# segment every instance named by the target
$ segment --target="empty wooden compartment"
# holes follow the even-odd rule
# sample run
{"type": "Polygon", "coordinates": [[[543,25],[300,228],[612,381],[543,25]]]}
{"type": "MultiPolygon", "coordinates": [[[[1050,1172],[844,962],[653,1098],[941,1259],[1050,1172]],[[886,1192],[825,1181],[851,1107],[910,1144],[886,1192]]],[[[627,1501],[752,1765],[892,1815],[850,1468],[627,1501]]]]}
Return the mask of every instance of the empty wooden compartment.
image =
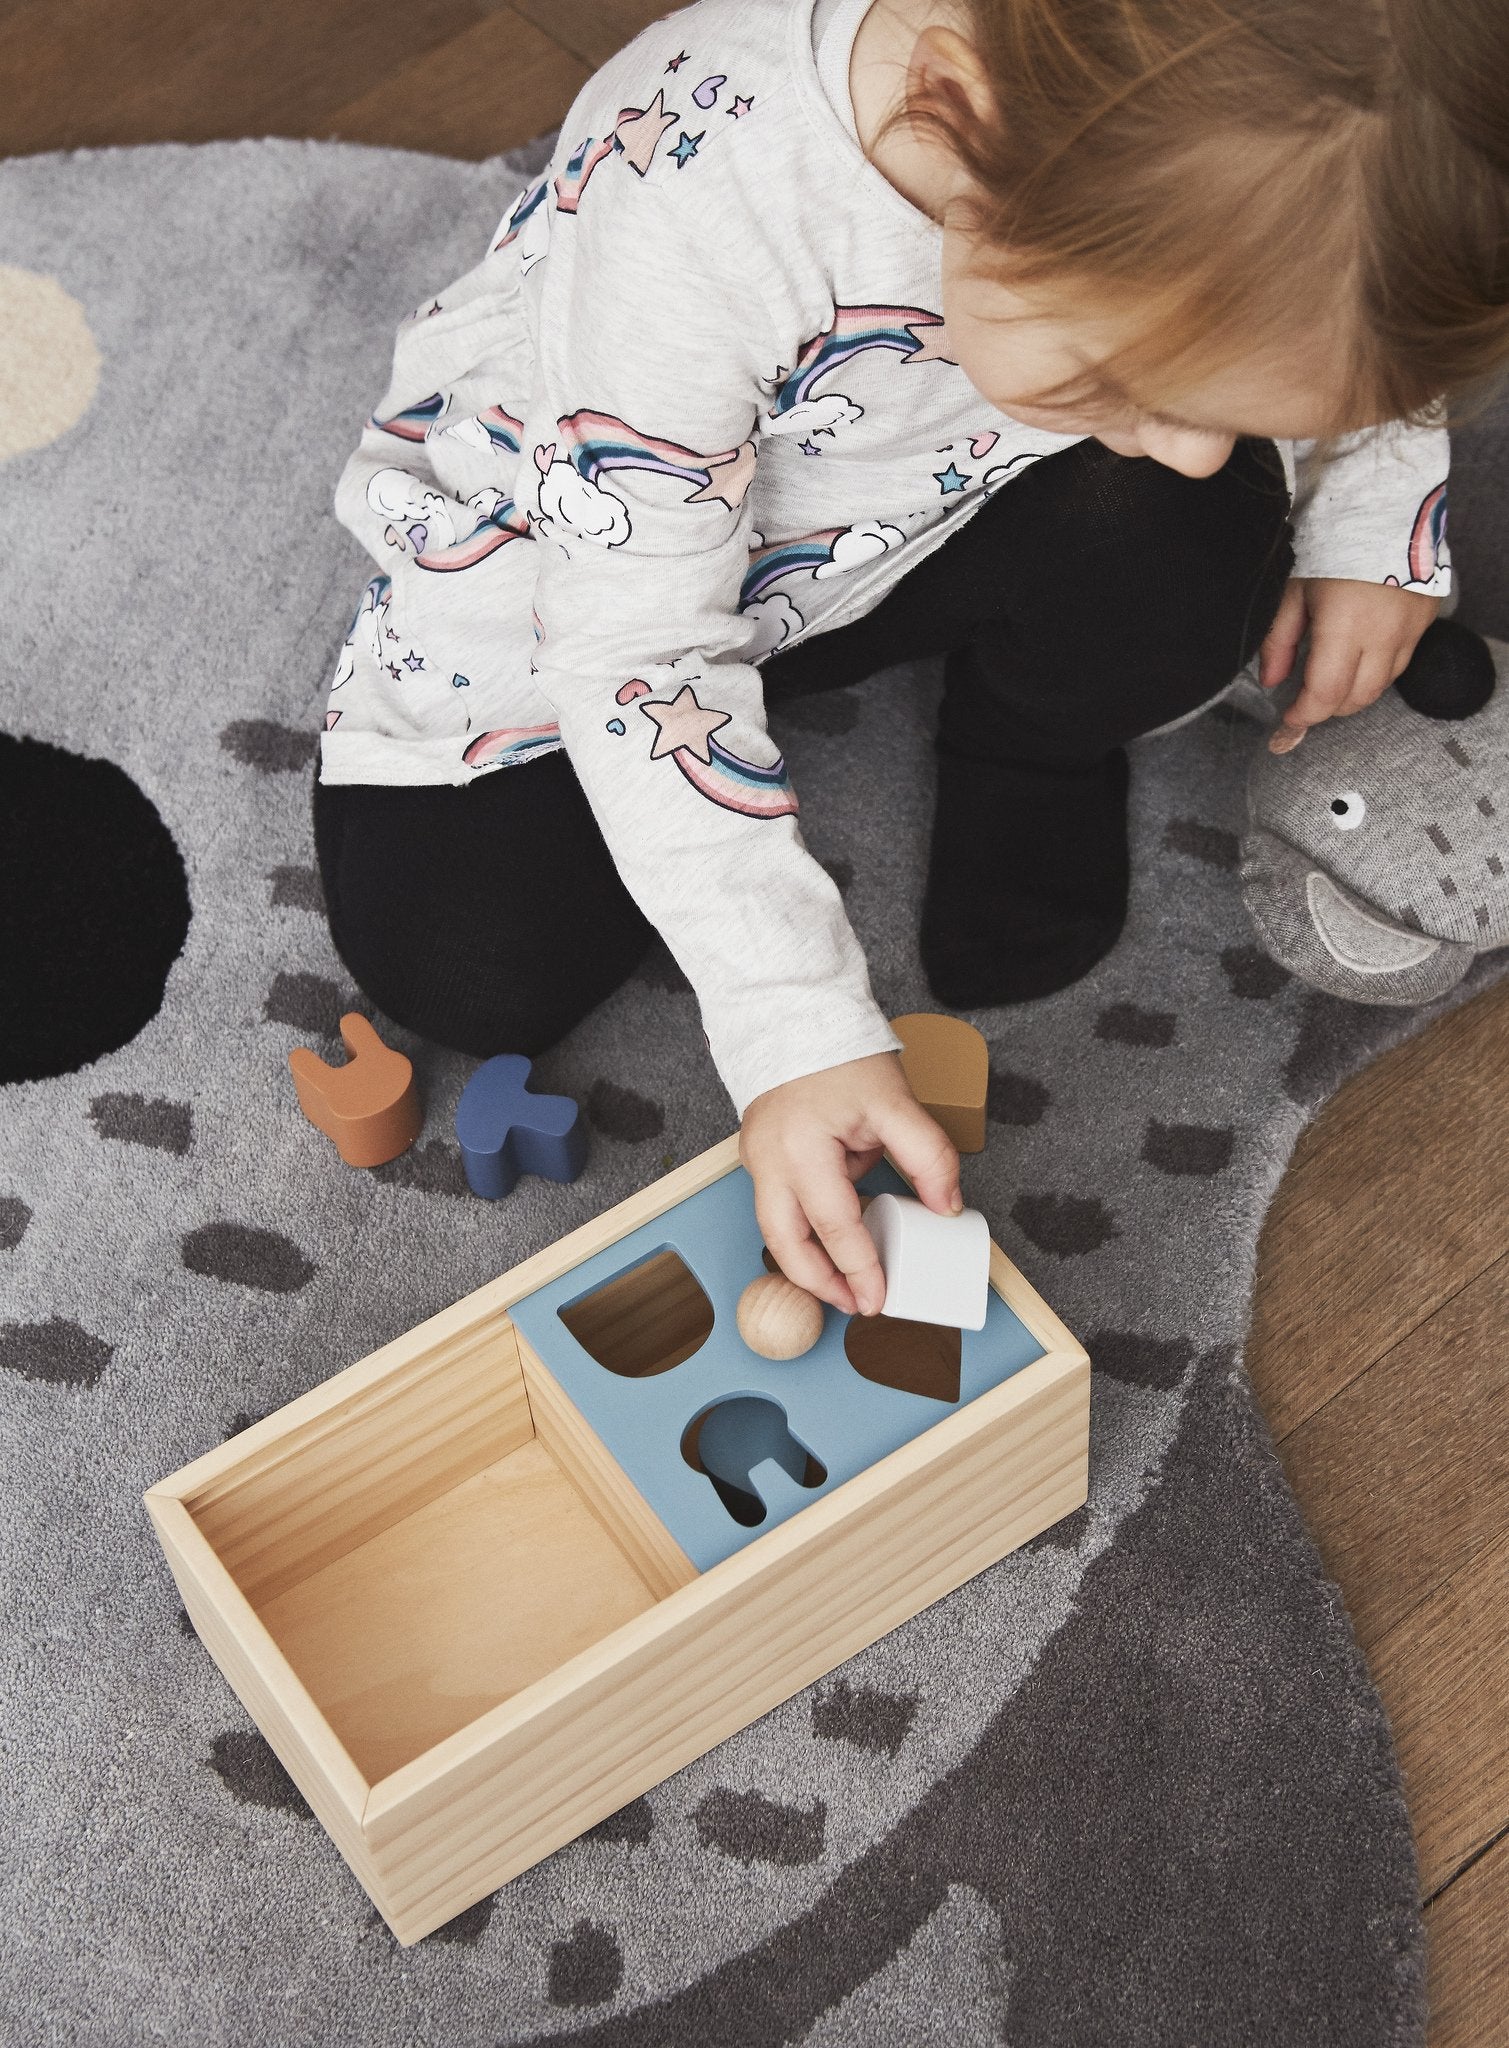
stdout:
{"type": "Polygon", "coordinates": [[[1082,1503],[1087,1487],[1088,1364],[1083,1350],[996,1249],[991,1284],[1043,1346],[1042,1357],[699,1574],[512,1323],[510,1306],[738,1167],[733,1138],[151,1488],[145,1501],[193,1625],[400,1942],[418,1939],[1082,1503]]]}

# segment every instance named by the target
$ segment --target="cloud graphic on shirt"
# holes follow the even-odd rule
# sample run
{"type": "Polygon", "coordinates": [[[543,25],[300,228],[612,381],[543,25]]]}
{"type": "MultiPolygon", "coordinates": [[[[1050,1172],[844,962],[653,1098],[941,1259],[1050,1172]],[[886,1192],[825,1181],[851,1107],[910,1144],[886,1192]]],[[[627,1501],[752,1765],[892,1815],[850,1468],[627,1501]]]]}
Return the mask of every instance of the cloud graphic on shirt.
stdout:
{"type": "Polygon", "coordinates": [[[366,492],[369,508],[389,522],[388,535],[396,545],[404,546],[403,538],[412,528],[423,527],[428,538],[417,542],[419,548],[454,545],[457,536],[449,500],[410,473],[396,468],[385,468],[371,475],[366,492]]]}
{"type": "Polygon", "coordinates": [[[486,454],[492,451],[493,443],[480,418],[474,415],[458,418],[444,425],[438,424],[431,429],[428,438],[434,440],[450,438],[465,446],[486,454]]]}
{"type": "Polygon", "coordinates": [[[864,409],[842,393],[832,392],[797,402],[787,409],[765,413],[760,424],[762,433],[768,436],[833,434],[839,426],[850,424],[862,418],[864,409]]]}
{"type": "Polygon", "coordinates": [[[841,574],[904,544],[905,536],[901,529],[893,524],[878,521],[852,525],[838,534],[832,543],[830,560],[817,566],[812,572],[815,580],[841,574]]]}
{"type": "Polygon", "coordinates": [[[631,527],[628,511],[622,500],[593,481],[582,476],[572,463],[558,456],[554,444],[535,447],[534,460],[540,475],[538,498],[538,521],[543,532],[552,533],[556,526],[609,547],[620,545],[629,538],[631,527]]]}
{"type": "Polygon", "coordinates": [[[784,592],[776,591],[741,608],[741,617],[754,623],[755,634],[746,651],[749,658],[755,658],[781,645],[804,625],[803,617],[784,592]]]}

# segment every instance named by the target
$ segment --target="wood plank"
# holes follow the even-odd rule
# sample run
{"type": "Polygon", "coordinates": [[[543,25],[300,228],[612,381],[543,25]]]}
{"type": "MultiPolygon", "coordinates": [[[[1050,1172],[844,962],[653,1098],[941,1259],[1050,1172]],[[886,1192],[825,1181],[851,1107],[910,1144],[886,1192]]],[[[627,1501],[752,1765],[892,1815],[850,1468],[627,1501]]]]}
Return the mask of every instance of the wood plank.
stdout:
{"type": "Polygon", "coordinates": [[[1426,1917],[1429,1952],[1429,2048],[1505,2048],[1509,2041],[1509,1837],[1505,1838],[1430,1905],[1426,1917]]]}
{"type": "Polygon", "coordinates": [[[197,141],[251,134],[323,134],[335,109],[380,86],[399,62],[408,65],[477,23],[476,0],[261,0],[254,7],[189,6],[178,0],[34,0],[0,18],[0,153],[171,140],[197,141]]]}
{"type": "Polygon", "coordinates": [[[1391,1721],[1417,1844],[1422,1897],[1430,1897],[1509,1822],[1509,1541],[1509,1537],[1480,1553],[1391,1628],[1375,1645],[1368,1662],[1391,1721]]]}
{"type": "Polygon", "coordinates": [[[1087,1491],[1088,1367],[1083,1353],[1039,1360],[709,1571],[640,1618],[373,1788],[363,1823],[369,1854],[382,1876],[381,1910],[399,1940],[408,1944],[744,1725],[1083,1502],[1087,1491]]]}
{"type": "Polygon", "coordinates": [[[1328,1568],[1339,1583],[1364,1650],[1376,1642],[1405,1614],[1498,1537],[1509,1523],[1509,1267],[1505,1255],[1298,1428],[1280,1449],[1284,1465],[1328,1568]]]}
{"type": "Polygon", "coordinates": [[[1384,1056],[1341,1089],[1302,1138],[1264,1226],[1247,1362],[1261,1406],[1279,1441],[1509,1248],[1509,1094],[1502,1082],[1509,1060],[1509,981],[1495,986],[1384,1056]]]}
{"type": "Polygon", "coordinates": [[[365,93],[338,107],[321,132],[341,138],[479,160],[525,143],[561,123],[590,68],[509,7],[501,9],[450,40],[394,70],[365,93]]]}
{"type": "Polygon", "coordinates": [[[669,0],[514,0],[517,11],[595,71],[651,22],[675,11],[669,0]]]}

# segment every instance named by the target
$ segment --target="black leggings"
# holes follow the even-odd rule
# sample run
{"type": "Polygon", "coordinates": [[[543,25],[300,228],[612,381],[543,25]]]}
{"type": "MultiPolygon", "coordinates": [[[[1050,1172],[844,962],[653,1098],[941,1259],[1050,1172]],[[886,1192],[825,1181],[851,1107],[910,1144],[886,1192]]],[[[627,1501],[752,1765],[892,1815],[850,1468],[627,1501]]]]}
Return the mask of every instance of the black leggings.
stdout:
{"type": "MultiPolygon", "coordinates": [[[[945,656],[938,745],[942,755],[1062,770],[1092,763],[1216,696],[1251,656],[1270,624],[1293,562],[1282,468],[1271,441],[1239,441],[1228,464],[1210,479],[1189,480],[1147,458],[1121,458],[1089,439],[1025,468],[861,619],[766,657],[762,674],[769,703],[851,684],[904,660],[945,656]]],[[[622,884],[567,757],[559,753],[458,786],[314,785],[314,834],[334,944],[357,984],[382,1012],[425,1037],[481,1058],[505,1050],[534,1054],[554,1043],[633,971],[655,936],[622,884]]]]}

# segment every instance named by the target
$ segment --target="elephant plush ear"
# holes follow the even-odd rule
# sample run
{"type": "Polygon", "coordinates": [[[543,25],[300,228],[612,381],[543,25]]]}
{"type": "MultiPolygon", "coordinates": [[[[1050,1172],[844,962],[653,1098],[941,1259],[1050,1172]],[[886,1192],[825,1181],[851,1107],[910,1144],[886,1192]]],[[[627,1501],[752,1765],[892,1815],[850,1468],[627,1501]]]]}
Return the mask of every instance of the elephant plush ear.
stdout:
{"type": "Polygon", "coordinates": [[[1491,653],[1480,636],[1451,618],[1437,618],[1422,635],[1409,664],[1394,686],[1412,710],[1432,719],[1457,720],[1469,717],[1483,709],[1495,690],[1495,671],[1491,653]]]}

